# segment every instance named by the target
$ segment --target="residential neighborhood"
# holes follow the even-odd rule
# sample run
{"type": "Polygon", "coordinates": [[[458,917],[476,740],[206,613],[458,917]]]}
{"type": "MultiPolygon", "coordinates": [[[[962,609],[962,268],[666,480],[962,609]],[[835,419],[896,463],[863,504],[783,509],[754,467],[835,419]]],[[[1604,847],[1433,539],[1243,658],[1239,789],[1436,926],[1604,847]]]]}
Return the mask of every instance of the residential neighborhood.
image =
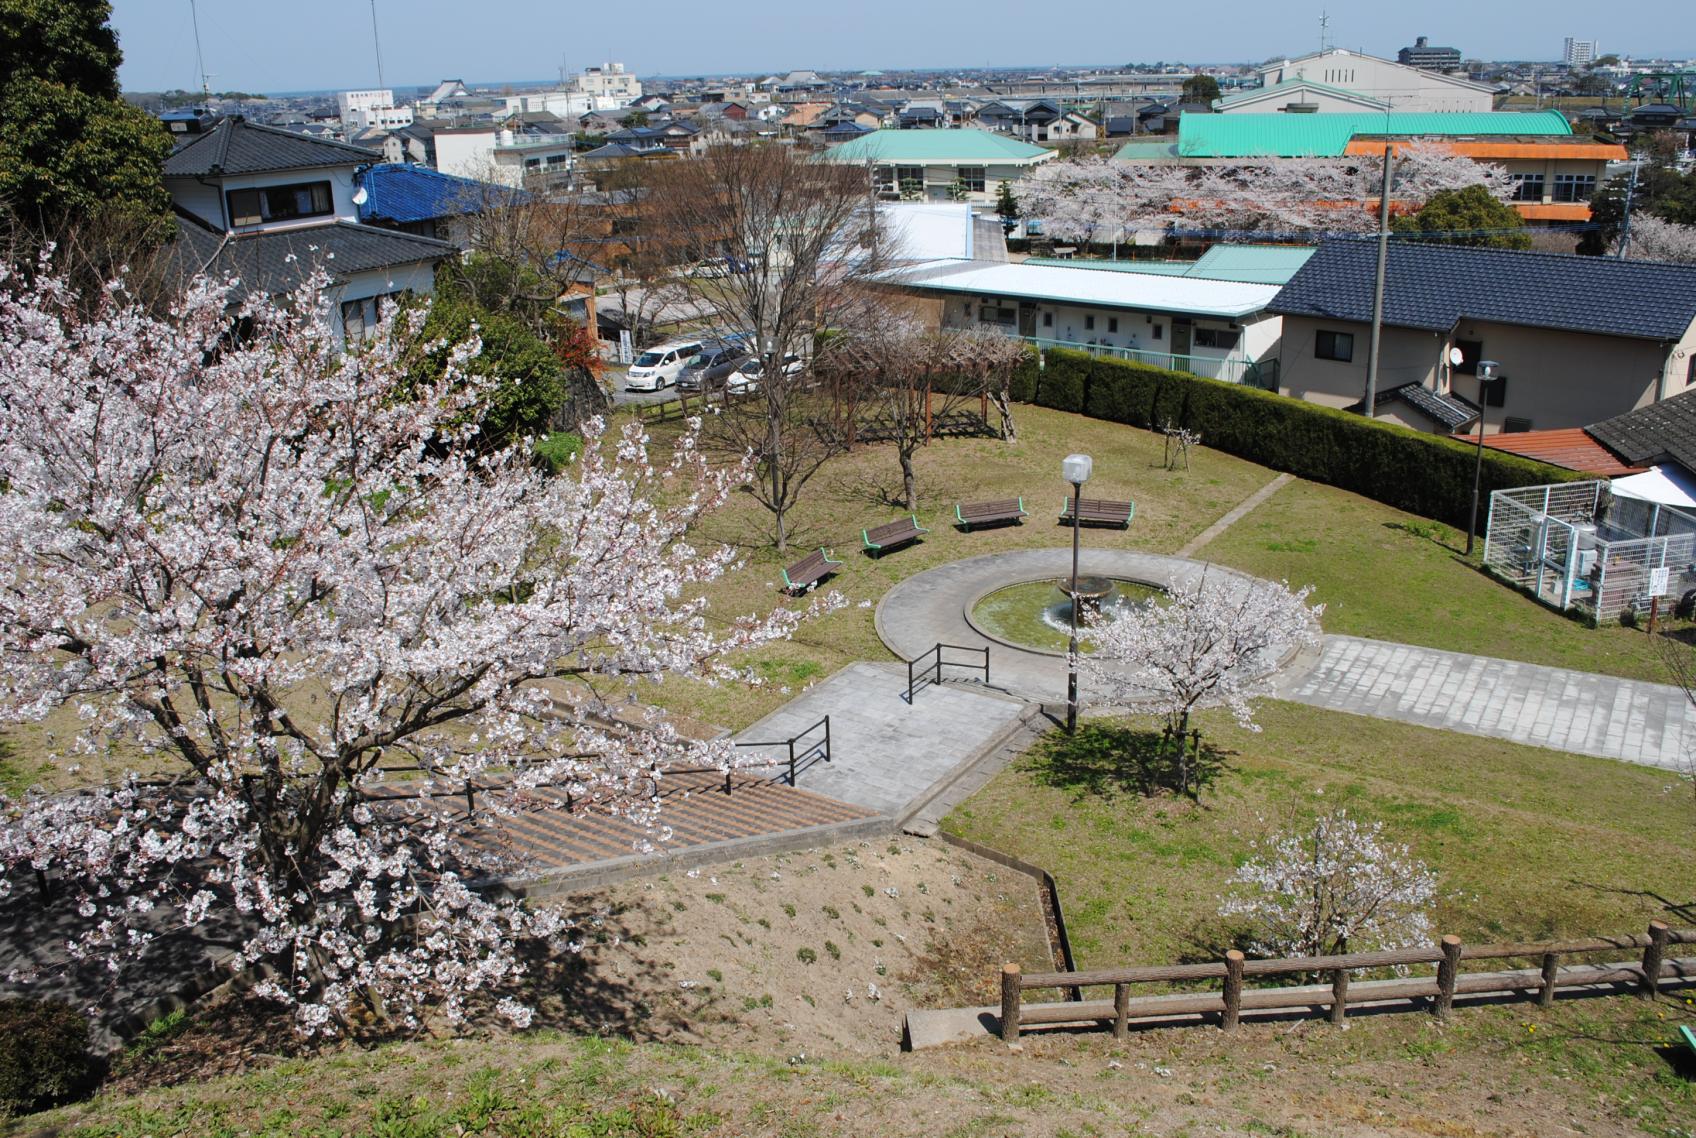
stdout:
{"type": "Polygon", "coordinates": [[[283,14],[225,0],[0,0],[0,955],[0,1129],[22,1135],[584,1136],[1629,1136],[1691,1138],[1696,1100],[1696,21],[1552,0],[1535,14],[1461,4],[1309,11],[1231,0],[1204,10],[866,4],[842,9],[303,0],[283,14]]]}

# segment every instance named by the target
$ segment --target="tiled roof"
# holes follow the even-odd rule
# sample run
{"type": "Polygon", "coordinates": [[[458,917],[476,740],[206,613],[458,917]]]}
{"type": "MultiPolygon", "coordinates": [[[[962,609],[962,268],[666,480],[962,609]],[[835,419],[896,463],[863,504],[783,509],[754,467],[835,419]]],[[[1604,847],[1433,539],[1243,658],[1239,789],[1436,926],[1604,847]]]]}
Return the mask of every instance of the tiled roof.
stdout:
{"type": "Polygon", "coordinates": [[[361,174],[360,182],[367,192],[367,200],[358,208],[361,221],[384,220],[404,224],[477,212],[490,205],[512,204],[526,199],[528,195],[505,186],[444,174],[430,168],[407,164],[379,164],[361,174]]]}
{"type": "MultiPolygon", "coordinates": [[[[1486,435],[1484,442],[1487,448],[1527,458],[1579,472],[1610,478],[1638,472],[1644,468],[1625,463],[1580,427],[1523,432],[1505,432],[1486,435]]],[[[1476,443],[1477,435],[1455,436],[1461,442],[1476,443]]]]}
{"type": "MultiPolygon", "coordinates": [[[[1448,333],[1463,317],[1507,324],[1665,341],[1679,340],[1696,319],[1696,266],[1592,257],[1394,241],[1386,266],[1385,322],[1390,325],[1448,333]]],[[[1376,247],[1373,241],[1328,241],[1288,282],[1268,309],[1274,313],[1366,323],[1371,320],[1376,247]]]]}
{"type": "Polygon", "coordinates": [[[1023,264],[1065,268],[1123,272],[1151,275],[1194,277],[1199,279],[1278,285],[1286,283],[1314,253],[1314,248],[1301,246],[1215,245],[1195,261],[1180,261],[1064,259],[1028,257],[1023,264]]]}
{"type": "Polygon", "coordinates": [[[454,246],[444,241],[342,221],[333,223],[223,237],[195,224],[179,225],[178,268],[189,273],[203,272],[214,278],[236,277],[242,290],[278,295],[298,287],[319,264],[338,281],[366,271],[442,260],[458,253],[454,246]]]}
{"type": "Polygon", "coordinates": [[[291,131],[250,123],[240,116],[223,118],[213,129],[174,152],[163,164],[165,177],[256,174],[286,170],[358,165],[382,161],[381,153],[341,143],[312,138],[291,131]]]}
{"type": "Polygon", "coordinates": [[[1462,137],[1570,135],[1570,124],[1558,110],[1527,112],[1384,113],[1367,111],[1302,114],[1274,113],[1183,115],[1179,124],[1178,154],[1183,157],[1208,158],[1290,157],[1334,157],[1344,154],[1350,140],[1356,136],[1449,138],[1462,137]]]}
{"type": "MultiPolygon", "coordinates": [[[[1467,402],[1451,395],[1440,394],[1414,381],[1377,393],[1374,402],[1374,408],[1400,401],[1451,432],[1473,421],[1477,416],[1477,410],[1467,402]]],[[[1348,409],[1359,411],[1363,400],[1353,405],[1348,409]]]]}
{"type": "Polygon", "coordinates": [[[1696,471],[1696,390],[1686,392],[1623,414],[1586,428],[1588,434],[1630,463],[1641,466],[1669,458],[1691,471],[1696,471]]]}
{"type": "Polygon", "coordinates": [[[1030,164],[1053,157],[1054,151],[986,131],[967,129],[921,130],[878,130],[825,151],[827,160],[839,162],[871,162],[950,163],[965,162],[1030,164]]]}

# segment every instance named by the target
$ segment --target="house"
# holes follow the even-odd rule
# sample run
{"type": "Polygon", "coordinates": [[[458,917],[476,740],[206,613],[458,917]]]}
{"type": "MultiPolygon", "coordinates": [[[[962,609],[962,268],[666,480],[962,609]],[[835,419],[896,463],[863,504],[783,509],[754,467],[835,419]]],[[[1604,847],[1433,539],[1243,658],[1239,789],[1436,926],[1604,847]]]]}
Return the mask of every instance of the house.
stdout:
{"type": "MultiPolygon", "coordinates": [[[[1485,433],[1578,427],[1668,398],[1696,385],[1696,266],[1395,241],[1387,259],[1378,390],[1380,411],[1410,426],[1447,433],[1474,424],[1481,404],[1485,433]],[[1481,391],[1475,368],[1483,358],[1497,362],[1502,377],[1481,391]]],[[[1291,279],[1267,309],[1285,320],[1280,351],[1280,391],[1336,407],[1357,406],[1365,390],[1376,262],[1375,241],[1328,241],[1291,279]]]]}
{"type": "Polygon", "coordinates": [[[1417,36],[1414,46],[1399,49],[1397,62],[1404,66],[1427,70],[1446,71],[1458,70],[1462,62],[1462,53],[1458,48],[1431,46],[1427,36],[1417,36]]]}
{"type": "Polygon", "coordinates": [[[1495,93],[1490,86],[1461,77],[1338,48],[1268,64],[1257,69],[1261,88],[1269,88],[1295,80],[1308,80],[1393,105],[1398,112],[1411,113],[1486,112],[1492,109],[1495,93]]]}
{"type": "MultiPolygon", "coordinates": [[[[885,278],[909,293],[938,301],[937,318],[941,327],[981,329],[1024,338],[1041,347],[1064,347],[1262,387],[1274,387],[1282,321],[1267,307],[1314,250],[1288,247],[1218,246],[1197,262],[1062,261],[1033,258],[1017,264],[957,256],[909,265],[885,278]]],[[[924,245],[935,248],[939,241],[932,235],[924,245]]]]}
{"type": "Polygon", "coordinates": [[[433,126],[415,121],[411,125],[392,131],[383,139],[382,146],[385,161],[392,164],[409,163],[435,166],[436,156],[433,126]]]}
{"type": "Polygon", "coordinates": [[[164,162],[164,182],[181,223],[172,254],[183,273],[237,278],[242,289],[280,296],[295,289],[319,266],[332,275],[336,334],[359,339],[376,323],[385,301],[407,293],[425,295],[432,291],[436,264],[458,253],[453,245],[428,237],[366,225],[359,219],[358,173],[381,159],[376,152],[307,137],[232,116],[175,151],[164,162]]]}
{"type": "Polygon", "coordinates": [[[573,135],[548,131],[520,132],[491,122],[473,126],[439,128],[434,135],[438,169],[445,173],[481,181],[497,182],[513,188],[539,188],[545,183],[563,181],[569,177],[575,154],[575,139],[573,135]]]}
{"type": "Polygon", "coordinates": [[[592,97],[596,110],[627,106],[643,95],[641,82],[619,62],[609,62],[597,67],[587,67],[574,80],[574,91],[592,97]]]}
{"type": "Polygon", "coordinates": [[[1118,161],[1205,165],[1251,160],[1357,156],[1380,157],[1386,147],[1414,143],[1500,166],[1519,183],[1512,203],[1529,224],[1588,221],[1590,197],[1605,179],[1607,163],[1626,158],[1623,146],[1574,136],[1565,116],[1553,109],[1535,112],[1443,113],[1417,114],[1374,111],[1183,115],[1176,143],[1130,142],[1114,155],[1118,161]]]}
{"type": "Polygon", "coordinates": [[[462,250],[470,248],[471,233],[465,219],[484,210],[527,200],[528,195],[509,187],[449,175],[424,166],[382,163],[356,172],[357,185],[365,191],[364,200],[358,203],[359,218],[363,223],[447,241],[462,250]]]}
{"type": "Polygon", "coordinates": [[[914,195],[924,200],[939,201],[958,196],[973,202],[992,203],[1000,181],[1018,182],[1031,168],[1054,157],[1054,151],[981,130],[963,129],[909,131],[877,130],[823,151],[825,161],[863,165],[872,169],[879,195],[888,200],[914,195]]]}

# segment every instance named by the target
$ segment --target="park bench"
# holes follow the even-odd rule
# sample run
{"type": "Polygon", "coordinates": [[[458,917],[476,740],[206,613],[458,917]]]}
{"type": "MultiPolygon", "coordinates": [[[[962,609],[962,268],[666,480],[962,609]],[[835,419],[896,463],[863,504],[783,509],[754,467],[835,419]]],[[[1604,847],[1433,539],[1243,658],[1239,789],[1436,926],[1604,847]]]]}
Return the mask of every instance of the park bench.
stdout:
{"type": "Polygon", "coordinates": [[[1685,1044],[1694,1055],[1696,1055],[1696,1033],[1690,1026],[1680,1026],[1679,1031],[1685,1044]]]}
{"type": "Polygon", "coordinates": [[[799,592],[808,588],[834,572],[843,562],[831,558],[828,551],[822,547],[781,571],[786,591],[799,592]]]}
{"type": "Polygon", "coordinates": [[[969,530],[975,526],[1009,523],[1018,524],[1027,514],[1021,498],[957,504],[956,513],[958,524],[964,529],[969,530]]]}
{"type": "MultiPolygon", "coordinates": [[[[1100,525],[1127,528],[1134,514],[1134,502],[1084,498],[1078,502],[1078,523],[1085,525],[1100,525]]],[[[1063,504],[1059,519],[1061,523],[1073,522],[1073,500],[1069,498],[1063,504]]]]}
{"type": "Polygon", "coordinates": [[[862,531],[864,545],[867,552],[874,557],[895,548],[911,543],[929,531],[917,524],[916,516],[910,516],[862,531]]]}

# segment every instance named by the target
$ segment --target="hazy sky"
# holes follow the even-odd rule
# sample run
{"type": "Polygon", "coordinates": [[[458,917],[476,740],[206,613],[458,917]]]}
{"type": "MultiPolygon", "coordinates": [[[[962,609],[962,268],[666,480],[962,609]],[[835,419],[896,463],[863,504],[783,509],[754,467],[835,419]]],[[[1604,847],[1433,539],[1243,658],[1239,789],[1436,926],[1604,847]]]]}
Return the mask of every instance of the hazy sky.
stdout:
{"type": "MultiPolygon", "coordinates": [[[[1594,0],[1542,0],[1529,20],[1523,6],[1464,0],[1427,0],[1413,17],[1398,5],[1218,0],[1195,6],[1136,5],[1126,0],[1071,0],[1059,5],[1001,0],[852,0],[845,4],[784,0],[769,4],[650,0],[377,0],[385,80],[390,87],[424,85],[448,76],[477,81],[542,79],[612,59],[643,75],[889,68],[1103,64],[1157,60],[1252,61],[1316,49],[1322,7],[1330,10],[1332,43],[1390,57],[1420,34],[1477,58],[1557,59],[1564,35],[1601,39],[1603,52],[1696,55],[1696,22],[1606,19],[1594,0]]],[[[368,87],[377,83],[369,0],[296,0],[281,6],[245,0],[198,0],[201,43],[214,89],[267,91],[368,87]]],[[[114,18],[125,57],[120,80],[132,91],[199,86],[189,0],[114,0],[114,18]]]]}

